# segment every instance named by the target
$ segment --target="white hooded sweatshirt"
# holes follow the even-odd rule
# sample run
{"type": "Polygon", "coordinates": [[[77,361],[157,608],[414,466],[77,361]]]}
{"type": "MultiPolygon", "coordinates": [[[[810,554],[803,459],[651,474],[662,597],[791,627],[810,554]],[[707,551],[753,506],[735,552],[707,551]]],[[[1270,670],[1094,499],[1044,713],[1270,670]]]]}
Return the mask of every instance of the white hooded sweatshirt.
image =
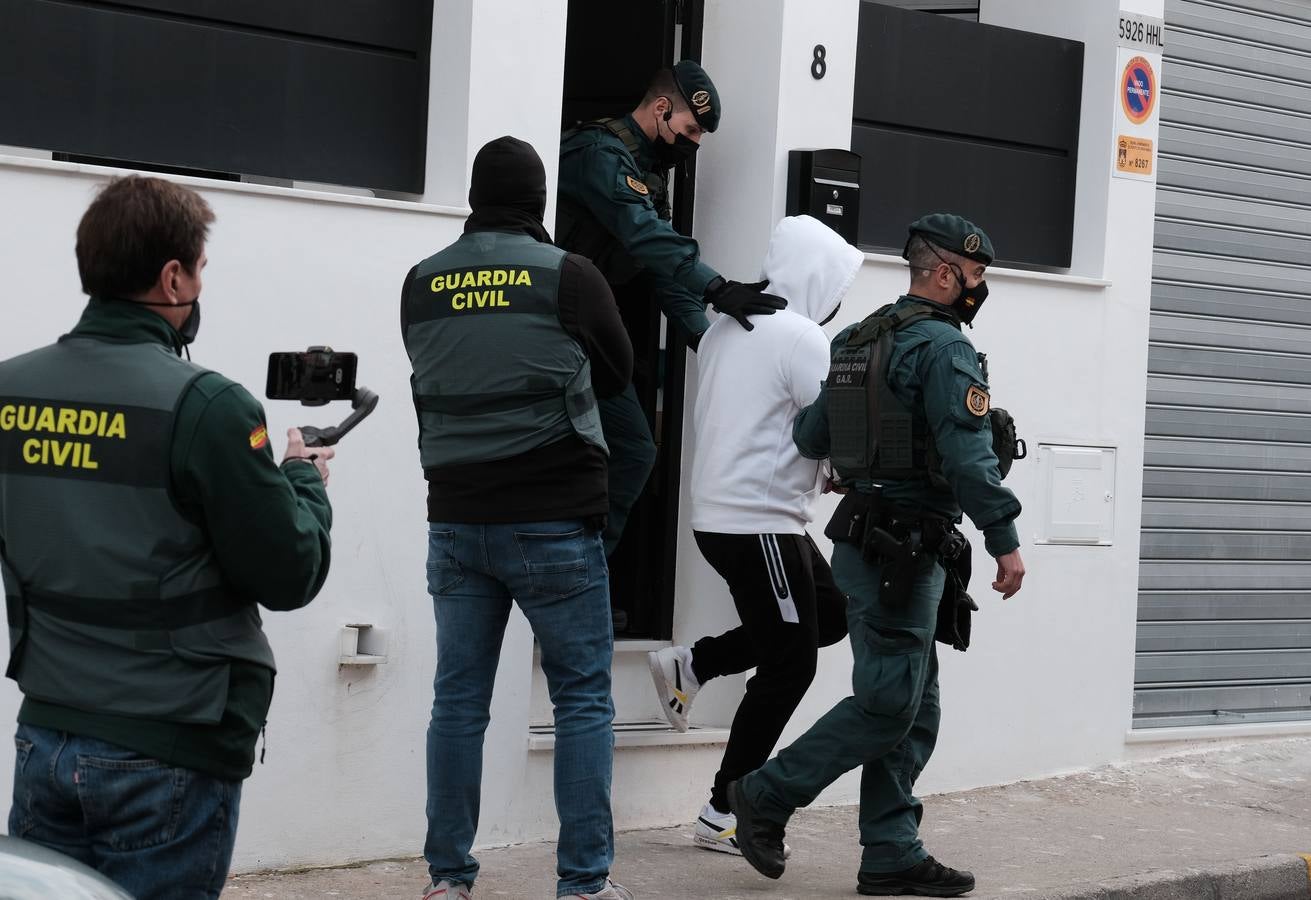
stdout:
{"type": "Polygon", "coordinates": [[[829,340],[819,325],[837,309],[863,262],[863,254],[813,217],[803,216],[782,219],[774,231],[761,276],[769,280],[767,291],[788,300],[787,308],[772,315],[752,316],[750,333],[728,316],[720,316],[705,333],[698,348],[699,384],[694,410],[696,441],[691,484],[693,530],[733,534],[802,534],[812,517],[811,507],[821,485],[820,463],[802,458],[792,439],[792,425],[800,410],[815,400],[830,366],[829,340]]]}

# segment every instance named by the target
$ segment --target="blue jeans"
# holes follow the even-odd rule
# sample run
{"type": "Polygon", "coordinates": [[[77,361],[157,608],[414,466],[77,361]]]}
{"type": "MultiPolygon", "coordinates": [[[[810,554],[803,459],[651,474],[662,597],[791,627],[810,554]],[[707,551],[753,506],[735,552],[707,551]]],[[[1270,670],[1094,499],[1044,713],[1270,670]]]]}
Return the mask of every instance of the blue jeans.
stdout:
{"type": "Polygon", "coordinates": [[[57,850],[101,872],[139,900],[216,900],[224,886],[237,829],[241,782],[222,780],[193,770],[169,765],[105,741],[19,724],[15,739],[17,751],[13,799],[9,820],[9,834],[57,850]]]}
{"type": "Polygon", "coordinates": [[[557,852],[558,894],[589,893],[602,889],[613,859],[613,833],[610,797],[613,750],[613,709],[610,673],[613,649],[608,574],[601,535],[577,520],[501,525],[430,523],[427,583],[434,602],[437,638],[437,664],[432,715],[427,737],[428,792],[425,855],[432,878],[472,885],[478,872],[478,861],[470,854],[478,823],[484,733],[489,722],[494,679],[512,600],[524,611],[539,644],[555,717],[554,792],[560,828],[557,852]]]}

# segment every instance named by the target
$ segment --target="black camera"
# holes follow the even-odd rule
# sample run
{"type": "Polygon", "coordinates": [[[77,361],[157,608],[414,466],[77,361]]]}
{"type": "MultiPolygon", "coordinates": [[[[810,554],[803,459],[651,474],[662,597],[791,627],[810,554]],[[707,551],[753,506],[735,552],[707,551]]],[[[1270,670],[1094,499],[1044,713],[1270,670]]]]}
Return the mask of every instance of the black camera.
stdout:
{"type": "Polygon", "coordinates": [[[379,399],[377,394],[364,387],[356,387],[357,356],[353,353],[339,353],[326,346],[314,346],[303,352],[276,352],[270,354],[266,384],[267,399],[298,400],[305,406],[321,406],[335,400],[351,400],[352,413],[338,425],[321,428],[314,426],[300,426],[307,447],[333,445],[375,409],[379,399]]]}

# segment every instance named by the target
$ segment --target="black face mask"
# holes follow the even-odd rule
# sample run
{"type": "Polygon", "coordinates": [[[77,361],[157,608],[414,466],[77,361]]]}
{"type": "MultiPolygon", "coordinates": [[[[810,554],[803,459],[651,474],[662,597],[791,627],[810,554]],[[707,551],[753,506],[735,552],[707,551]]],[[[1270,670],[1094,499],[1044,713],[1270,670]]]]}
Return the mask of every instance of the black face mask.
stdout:
{"type": "Polygon", "coordinates": [[[982,280],[973,287],[967,287],[962,269],[943,258],[930,244],[929,248],[943,263],[947,265],[960,286],[960,290],[950,305],[962,323],[967,325],[971,324],[988,295],[988,287],[986,281],[982,280]]]}
{"type": "Polygon", "coordinates": [[[657,120],[657,136],[653,144],[653,152],[658,164],[667,168],[687,162],[694,157],[699,148],[699,144],[680,133],[675,133],[668,124],[672,116],[672,111],[667,111],[663,117],[666,127],[674,137],[672,144],[663,140],[660,136],[659,120],[657,120]]]}
{"type": "Polygon", "coordinates": [[[191,303],[191,310],[188,316],[177,330],[184,346],[193,343],[197,336],[201,320],[201,314],[199,296],[191,303]]]}
{"type": "Polygon", "coordinates": [[[953,266],[953,274],[957,279],[960,286],[960,291],[951,305],[963,324],[971,324],[988,295],[988,287],[986,281],[981,280],[973,288],[968,288],[962,274],[953,266]]]}

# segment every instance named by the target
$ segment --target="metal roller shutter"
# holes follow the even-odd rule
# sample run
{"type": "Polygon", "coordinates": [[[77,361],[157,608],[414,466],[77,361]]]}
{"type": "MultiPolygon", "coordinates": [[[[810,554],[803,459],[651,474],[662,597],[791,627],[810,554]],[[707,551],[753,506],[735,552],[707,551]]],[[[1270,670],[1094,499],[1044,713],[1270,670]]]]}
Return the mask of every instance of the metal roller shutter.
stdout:
{"type": "Polygon", "coordinates": [[[1134,727],[1311,719],[1311,3],[1295,0],[1167,0],[1149,364],[1134,727]]]}

